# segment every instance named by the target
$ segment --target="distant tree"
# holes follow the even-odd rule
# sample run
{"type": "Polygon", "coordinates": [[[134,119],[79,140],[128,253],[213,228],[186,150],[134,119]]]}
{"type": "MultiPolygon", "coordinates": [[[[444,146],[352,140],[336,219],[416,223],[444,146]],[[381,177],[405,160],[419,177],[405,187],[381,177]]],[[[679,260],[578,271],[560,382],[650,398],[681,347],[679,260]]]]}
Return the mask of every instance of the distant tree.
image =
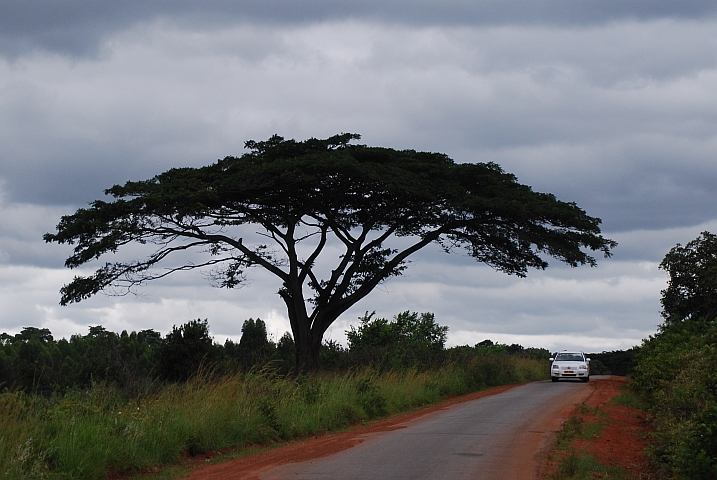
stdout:
{"type": "Polygon", "coordinates": [[[332,339],[330,339],[323,342],[320,354],[321,364],[321,369],[345,370],[350,368],[348,356],[348,350],[337,341],[332,339]]]}
{"type": "Polygon", "coordinates": [[[264,364],[269,361],[272,351],[272,345],[269,341],[265,322],[259,318],[255,320],[251,318],[244,322],[241,330],[242,334],[239,342],[238,349],[241,360],[245,368],[250,368],[256,365],[264,364]]]}
{"type": "Polygon", "coordinates": [[[435,322],[434,314],[427,312],[419,314],[415,312],[405,311],[396,315],[392,321],[382,318],[373,318],[374,312],[365,314],[360,320],[358,327],[351,326],[350,330],[346,332],[350,351],[367,353],[371,356],[380,358],[373,358],[391,366],[399,367],[404,366],[414,366],[418,363],[430,361],[429,357],[438,352],[442,352],[445,345],[448,327],[442,326],[435,322]]]}
{"type": "Polygon", "coordinates": [[[277,344],[277,352],[282,364],[282,368],[286,371],[290,371],[296,368],[296,351],[293,339],[289,332],[285,332],[279,340],[277,344]]]}
{"type": "Polygon", "coordinates": [[[12,381],[12,375],[11,360],[6,353],[2,347],[5,346],[0,342],[0,390],[7,388],[12,381]]]}
{"type": "Polygon", "coordinates": [[[524,351],[525,356],[535,359],[543,360],[547,360],[551,355],[550,350],[543,348],[531,347],[527,347],[524,351]]]}
{"type": "Polygon", "coordinates": [[[508,354],[509,347],[507,344],[495,343],[487,338],[486,340],[482,341],[475,345],[474,349],[477,353],[484,354],[508,354]]]}
{"type": "Polygon", "coordinates": [[[137,333],[137,341],[147,344],[150,348],[154,348],[160,345],[162,341],[161,334],[151,329],[142,330],[137,333]]]}
{"type": "Polygon", "coordinates": [[[52,393],[57,386],[59,361],[56,345],[43,342],[36,337],[29,340],[22,341],[17,344],[17,354],[13,368],[13,386],[19,390],[46,395],[52,393]]]}
{"type": "Polygon", "coordinates": [[[626,376],[632,372],[633,368],[637,362],[637,358],[641,347],[633,347],[626,350],[606,351],[599,353],[590,353],[586,355],[591,359],[591,369],[592,373],[597,374],[593,370],[601,368],[613,375],[626,376]],[[600,362],[601,366],[597,365],[593,362],[600,362]]]}
{"type": "Polygon", "coordinates": [[[24,327],[19,334],[16,334],[13,341],[18,342],[26,342],[32,340],[36,340],[43,344],[47,344],[53,342],[53,337],[49,329],[42,329],[35,327],[24,327]]]}
{"type": "Polygon", "coordinates": [[[218,358],[218,351],[215,347],[209,333],[207,320],[196,319],[189,322],[179,327],[174,326],[171,332],[167,334],[166,338],[156,351],[158,372],[161,377],[171,381],[185,381],[197,372],[202,365],[211,366],[218,358]]]}
{"type": "Polygon", "coordinates": [[[522,345],[518,344],[512,344],[507,347],[507,353],[514,355],[520,355],[525,353],[525,349],[522,345]]]}
{"type": "Polygon", "coordinates": [[[663,309],[662,314],[667,324],[689,320],[711,320],[717,316],[717,235],[704,231],[699,237],[683,246],[678,244],[669,251],[659,266],[669,274],[668,287],[662,291],[661,301],[663,309]]]}
{"type": "Polygon", "coordinates": [[[590,364],[590,375],[608,375],[613,374],[599,359],[595,358],[590,355],[587,357],[591,359],[590,364]]]}
{"type": "Polygon", "coordinates": [[[359,325],[355,328],[352,324],[346,333],[349,348],[353,350],[370,348],[375,347],[385,347],[396,343],[400,340],[396,330],[386,318],[373,318],[375,311],[370,313],[366,312],[363,317],[359,317],[359,325]]]}
{"type": "Polygon", "coordinates": [[[132,243],[154,244],[157,249],[144,260],[108,262],[89,277],[78,276],[61,289],[61,305],[78,302],[100,292],[127,289],[181,270],[210,267],[217,286],[232,288],[243,283],[248,267],[260,266],[279,279],[279,294],[286,306],[296,348],[297,362],[303,370],[316,367],[323,337],[330,325],[382,282],[405,271],[407,258],[433,242],[448,252],[463,246],[473,258],[505,273],[525,276],[529,268],[546,269],[546,257],[553,257],[572,266],[597,263],[584,249],[601,252],[607,257],[616,243],[600,235],[600,219],[589,216],[575,204],[559,201],[551,194],[533,192],[494,163],[456,163],[443,154],[391,149],[348,144],[360,136],[345,133],[324,140],[312,139],[300,142],[273,135],[268,141],[246,141],[249,152],[239,157],[228,157],[203,168],[175,168],[146,181],[129,182],[106,190],[112,201],[98,200],[59,221],[56,234],[45,234],[45,241],[76,245],[64,265],[74,269],[132,243]],[[171,255],[194,250],[208,254],[202,261],[169,264],[165,270],[152,270],[171,255]],[[253,230],[243,226],[258,226],[260,235],[250,240],[253,230]],[[334,266],[320,272],[329,254],[334,266]],[[334,253],[337,245],[344,250],[337,258],[334,253]]]}

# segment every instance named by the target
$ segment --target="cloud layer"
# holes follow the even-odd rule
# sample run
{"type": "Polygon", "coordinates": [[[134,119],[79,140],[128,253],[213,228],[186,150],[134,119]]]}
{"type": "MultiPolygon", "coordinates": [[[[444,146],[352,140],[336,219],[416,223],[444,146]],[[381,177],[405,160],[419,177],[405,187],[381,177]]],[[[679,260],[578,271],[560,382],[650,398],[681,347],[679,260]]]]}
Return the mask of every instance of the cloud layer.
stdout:
{"type": "Polygon", "coordinates": [[[434,0],[397,0],[390,2],[371,0],[306,0],[299,2],[291,0],[247,0],[240,3],[223,0],[207,0],[200,3],[184,0],[157,0],[150,3],[138,0],[99,3],[86,0],[64,1],[39,0],[30,3],[19,0],[7,0],[0,10],[0,51],[13,57],[38,49],[74,56],[97,55],[103,42],[118,32],[136,25],[166,19],[181,23],[185,28],[207,30],[240,23],[263,24],[282,26],[356,20],[398,25],[451,27],[462,26],[480,27],[505,25],[563,27],[582,27],[626,20],[646,21],[666,18],[696,20],[712,18],[717,10],[713,2],[701,0],[686,0],[678,3],[667,0],[636,3],[613,0],[594,2],[508,0],[499,2],[467,0],[440,1],[434,0]]]}

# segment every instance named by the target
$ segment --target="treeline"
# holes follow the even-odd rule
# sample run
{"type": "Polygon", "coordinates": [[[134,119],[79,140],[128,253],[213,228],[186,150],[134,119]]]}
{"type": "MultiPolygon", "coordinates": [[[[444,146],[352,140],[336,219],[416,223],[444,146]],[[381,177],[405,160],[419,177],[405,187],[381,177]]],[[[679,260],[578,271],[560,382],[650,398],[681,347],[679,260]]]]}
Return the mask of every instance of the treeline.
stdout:
{"type": "Polygon", "coordinates": [[[90,327],[88,335],[74,335],[67,339],[55,340],[48,329],[26,327],[17,335],[0,334],[0,386],[10,390],[45,395],[90,387],[94,383],[108,383],[127,390],[144,391],[154,382],[172,382],[185,381],[203,368],[215,374],[229,373],[274,361],[285,370],[292,368],[294,351],[293,341],[288,334],[275,343],[268,339],[265,323],[261,319],[244,321],[240,343],[227,340],[223,345],[215,343],[210,335],[208,321],[197,319],[175,328],[165,336],[151,329],[128,333],[124,331],[119,334],[108,331],[101,326],[90,327]]]}
{"type": "Polygon", "coordinates": [[[585,355],[591,359],[590,369],[592,375],[611,375],[626,376],[631,374],[636,362],[636,358],[640,348],[638,347],[633,347],[626,350],[604,351],[600,353],[589,353],[585,355]]]}
{"type": "MultiPolygon", "coordinates": [[[[94,383],[112,384],[130,395],[148,390],[154,383],[185,381],[199,372],[219,376],[269,366],[281,375],[296,371],[294,342],[288,331],[276,342],[269,339],[265,322],[260,319],[249,319],[244,322],[239,343],[229,340],[222,344],[215,343],[210,335],[208,321],[199,319],[174,327],[165,337],[152,329],[129,333],[125,331],[118,334],[99,326],[90,327],[88,334],[55,340],[48,329],[26,327],[17,335],[0,334],[0,388],[47,396],[90,387],[94,383]]],[[[369,366],[381,370],[420,369],[434,368],[449,362],[462,361],[473,355],[502,354],[537,359],[547,359],[551,353],[546,349],[497,344],[487,340],[476,345],[445,348],[448,327],[438,325],[432,313],[418,313],[405,311],[391,319],[377,318],[367,312],[360,320],[359,325],[347,331],[348,348],[335,341],[324,342],[319,363],[323,370],[341,370],[369,366]]]]}

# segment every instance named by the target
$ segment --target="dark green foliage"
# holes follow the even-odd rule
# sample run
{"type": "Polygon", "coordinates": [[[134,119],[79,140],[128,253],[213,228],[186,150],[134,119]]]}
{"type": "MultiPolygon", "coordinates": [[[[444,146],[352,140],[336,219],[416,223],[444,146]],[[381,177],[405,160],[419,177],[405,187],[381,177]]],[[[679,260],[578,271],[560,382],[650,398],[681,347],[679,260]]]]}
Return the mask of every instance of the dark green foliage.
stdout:
{"type": "Polygon", "coordinates": [[[292,337],[289,332],[285,332],[277,344],[277,350],[278,358],[281,363],[281,370],[285,372],[293,371],[296,367],[296,348],[292,337]]]}
{"type": "Polygon", "coordinates": [[[209,333],[207,320],[196,319],[188,322],[178,328],[174,325],[172,332],[168,333],[165,340],[157,349],[157,369],[160,377],[171,381],[185,381],[193,375],[203,366],[210,368],[216,363],[221,353],[215,346],[209,333]]]}
{"type": "Polygon", "coordinates": [[[402,273],[410,256],[433,242],[448,252],[464,247],[474,259],[509,274],[525,276],[529,268],[546,269],[548,256],[573,266],[597,263],[585,250],[598,251],[608,256],[616,243],[600,235],[600,220],[589,216],[574,203],[558,201],[553,195],[535,192],[493,163],[457,163],[442,154],[353,145],[348,142],[361,138],[355,134],[339,134],[327,139],[287,140],[275,135],[265,142],[246,141],[249,151],[240,157],[227,157],[203,168],[175,168],[147,180],[130,182],[107,189],[112,201],[97,200],[74,214],[62,217],[54,234],[45,234],[45,241],[75,245],[64,265],[74,269],[134,242],[157,246],[147,258],[129,262],[105,263],[90,277],[77,277],[61,289],[61,304],[78,302],[106,289],[128,289],[179,270],[212,267],[215,285],[232,289],[242,283],[249,267],[260,266],[276,276],[291,325],[299,367],[306,369],[316,368],[324,334],[336,319],[386,280],[402,273]],[[154,270],[169,255],[190,250],[206,255],[203,260],[164,270],[154,270]],[[339,245],[344,249],[336,264],[324,271],[318,271],[319,260],[327,245],[339,245]],[[247,224],[260,225],[261,233],[252,239],[240,227],[247,224]]]}
{"type": "Polygon", "coordinates": [[[406,311],[396,315],[392,322],[382,318],[372,319],[375,312],[367,313],[359,318],[360,324],[358,328],[351,327],[346,333],[350,349],[358,349],[374,347],[401,346],[407,348],[442,350],[445,344],[448,327],[439,325],[435,321],[434,313],[427,312],[419,314],[415,312],[406,311]]]}
{"type": "Polygon", "coordinates": [[[28,327],[13,337],[3,333],[4,342],[0,343],[0,385],[9,389],[48,395],[78,388],[87,388],[93,383],[111,383],[128,390],[143,388],[151,379],[154,368],[153,349],[161,339],[159,333],[150,330],[129,334],[125,331],[120,335],[106,331],[102,326],[92,326],[87,336],[73,335],[70,340],[62,339],[56,342],[48,330],[28,327]]]}
{"type": "Polygon", "coordinates": [[[322,345],[320,353],[320,365],[321,369],[332,370],[338,370],[347,369],[351,365],[348,350],[344,348],[341,344],[334,340],[326,340],[322,345]]]}
{"type": "Polygon", "coordinates": [[[679,244],[672,248],[660,264],[660,268],[666,271],[670,276],[668,287],[662,291],[661,301],[663,308],[662,314],[668,323],[673,323],[691,319],[711,319],[717,316],[717,236],[708,232],[703,232],[699,237],[683,246],[679,244]]]}
{"type": "Polygon", "coordinates": [[[224,349],[228,357],[234,359],[240,367],[247,371],[256,366],[264,366],[276,356],[276,345],[269,341],[265,322],[259,318],[255,320],[251,318],[244,322],[242,329],[242,335],[238,344],[228,340],[224,343],[224,349]]]}
{"type": "Polygon", "coordinates": [[[717,405],[712,405],[711,407],[704,410],[695,417],[695,435],[691,437],[687,443],[685,451],[685,461],[682,462],[681,469],[690,478],[701,479],[707,480],[717,478],[717,405]]]}
{"type": "Polygon", "coordinates": [[[590,364],[590,375],[610,375],[612,374],[611,370],[606,367],[599,359],[594,358],[590,355],[586,355],[591,359],[590,364]]]}
{"type": "Polygon", "coordinates": [[[491,355],[475,356],[470,357],[466,363],[465,368],[473,388],[477,389],[515,382],[518,376],[513,363],[508,359],[507,355],[495,354],[491,355]]]}
{"type": "Polygon", "coordinates": [[[653,419],[655,443],[652,452],[666,478],[693,479],[717,479],[717,317],[717,237],[705,231],[700,236],[683,247],[678,244],[666,256],[660,266],[670,274],[668,286],[662,293],[663,315],[665,319],[657,334],[644,341],[637,355],[637,362],[632,374],[634,388],[642,396],[653,419]]]}
{"type": "Polygon", "coordinates": [[[258,363],[258,360],[265,359],[269,343],[265,321],[260,319],[254,320],[251,318],[244,322],[241,330],[242,334],[239,344],[240,349],[244,355],[252,359],[257,359],[252,363],[258,363]]]}
{"type": "MultiPolygon", "coordinates": [[[[497,344],[489,339],[485,339],[474,346],[476,353],[483,354],[492,354],[499,353],[535,359],[538,360],[546,360],[551,357],[551,353],[548,349],[531,347],[526,348],[518,344],[507,345],[503,344],[497,344]]],[[[467,348],[470,350],[470,347],[464,347],[467,348]]]]}
{"type": "MultiPolygon", "coordinates": [[[[245,321],[242,338],[238,344],[228,340],[223,347],[214,343],[209,333],[207,320],[193,320],[171,330],[164,339],[160,333],[152,330],[115,334],[100,326],[91,326],[87,335],[74,335],[68,339],[54,340],[49,330],[29,327],[16,335],[0,334],[0,392],[4,388],[47,396],[88,388],[93,384],[109,384],[121,389],[127,397],[132,397],[150,389],[156,381],[183,382],[204,369],[203,373],[230,374],[271,364],[278,372],[284,374],[295,370],[293,338],[287,332],[277,344],[268,339],[265,324],[261,319],[245,321]]],[[[340,345],[336,344],[335,348],[342,352],[340,345]]],[[[335,368],[340,365],[330,362],[335,368]]]]}
{"type": "Polygon", "coordinates": [[[524,347],[518,344],[512,344],[507,347],[507,353],[515,355],[516,354],[523,354],[525,350],[524,347]]]}
{"type": "MultiPolygon", "coordinates": [[[[0,333],[0,388],[48,396],[86,389],[95,384],[107,385],[118,390],[123,397],[134,398],[160,387],[163,382],[183,382],[199,373],[207,378],[244,371],[271,371],[280,375],[297,374],[293,337],[287,332],[275,343],[267,338],[265,323],[259,319],[245,321],[242,337],[238,343],[227,340],[223,346],[213,343],[206,320],[193,320],[173,329],[164,337],[152,330],[115,334],[100,326],[93,326],[87,335],[74,335],[69,339],[54,340],[48,331],[40,332],[31,328],[15,336],[0,333]]],[[[516,381],[520,378],[508,360],[509,356],[544,360],[550,353],[544,349],[502,345],[488,341],[474,347],[465,346],[448,349],[444,347],[447,328],[438,324],[431,313],[418,314],[406,311],[399,314],[390,322],[384,319],[374,319],[367,313],[358,329],[353,329],[352,348],[346,348],[335,341],[325,341],[321,350],[321,369],[329,371],[352,371],[370,366],[380,371],[430,370],[459,363],[465,374],[464,385],[474,388],[516,381]],[[508,355],[508,348],[517,353],[508,355]]],[[[379,416],[380,400],[373,399],[366,411],[379,416]]]]}
{"type": "Polygon", "coordinates": [[[395,316],[392,322],[382,318],[373,319],[374,312],[359,318],[361,324],[356,328],[352,327],[346,333],[348,339],[349,349],[352,353],[368,362],[396,368],[432,364],[443,358],[443,353],[448,327],[438,325],[435,321],[434,314],[428,312],[419,314],[415,312],[405,311],[395,316]]]}
{"type": "Polygon", "coordinates": [[[609,374],[621,376],[626,376],[630,374],[636,362],[636,358],[639,351],[639,347],[635,347],[628,349],[597,353],[590,353],[585,355],[591,359],[591,374],[599,375],[604,374],[609,374]],[[600,368],[601,364],[604,368],[600,368]]]}
{"type": "Polygon", "coordinates": [[[356,387],[360,404],[369,419],[381,418],[387,414],[386,405],[386,400],[381,394],[377,386],[368,378],[363,378],[357,383],[356,387]]]}
{"type": "Polygon", "coordinates": [[[528,347],[523,350],[522,355],[528,358],[539,360],[547,360],[552,355],[548,349],[532,347],[528,347]]]}
{"type": "Polygon", "coordinates": [[[680,323],[666,323],[656,335],[645,341],[638,355],[638,362],[633,373],[633,385],[645,400],[654,422],[655,432],[654,456],[668,475],[674,475],[678,478],[695,479],[717,478],[717,445],[714,434],[717,429],[717,418],[715,411],[717,404],[717,325],[715,321],[708,322],[693,319],[680,323]]]}

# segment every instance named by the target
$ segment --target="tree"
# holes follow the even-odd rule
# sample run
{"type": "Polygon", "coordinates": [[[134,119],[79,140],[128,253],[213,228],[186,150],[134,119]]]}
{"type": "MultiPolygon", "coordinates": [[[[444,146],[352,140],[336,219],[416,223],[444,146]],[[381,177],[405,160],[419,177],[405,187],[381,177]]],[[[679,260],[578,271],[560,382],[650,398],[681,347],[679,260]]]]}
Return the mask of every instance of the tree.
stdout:
{"type": "Polygon", "coordinates": [[[293,339],[289,332],[285,332],[279,340],[277,344],[277,352],[280,359],[282,369],[287,372],[292,371],[296,366],[296,351],[293,339]]]}
{"type": "Polygon", "coordinates": [[[717,316],[717,236],[705,230],[699,237],[683,246],[678,244],[667,253],[660,265],[669,275],[668,287],[661,291],[662,296],[661,301],[663,308],[662,315],[666,320],[666,324],[681,322],[688,319],[697,320],[701,319],[710,320],[717,316]]]}
{"type": "Polygon", "coordinates": [[[364,316],[359,318],[360,323],[357,328],[352,326],[346,333],[350,349],[361,349],[375,347],[401,347],[408,350],[425,349],[442,350],[445,345],[448,327],[437,324],[433,313],[427,312],[419,314],[416,312],[404,311],[395,316],[392,322],[382,318],[373,319],[374,312],[370,313],[366,312],[364,316]]]}
{"type": "Polygon", "coordinates": [[[47,344],[52,342],[53,338],[49,329],[40,329],[36,327],[24,327],[20,333],[15,335],[13,341],[20,342],[27,342],[34,339],[38,341],[43,344],[47,344]]]}
{"type": "Polygon", "coordinates": [[[436,324],[434,314],[429,312],[421,313],[406,311],[396,315],[392,321],[382,318],[372,318],[375,312],[359,317],[360,325],[356,328],[351,325],[350,330],[346,332],[350,351],[355,354],[359,354],[363,361],[377,362],[394,368],[415,367],[419,365],[427,365],[442,357],[445,345],[448,327],[436,324]]]}
{"type": "Polygon", "coordinates": [[[348,144],[361,136],[345,133],[327,139],[287,140],[275,135],[265,142],[246,141],[248,152],[240,157],[227,157],[202,168],[174,168],[146,181],[128,182],[105,190],[113,199],[95,201],[71,215],[61,217],[56,233],[43,236],[46,241],[74,245],[73,253],[64,264],[74,269],[132,243],[155,245],[156,249],[144,259],[109,262],[87,277],[77,276],[61,289],[61,305],[80,301],[100,292],[125,293],[146,282],[182,270],[208,267],[216,286],[231,288],[243,284],[247,268],[260,266],[275,276],[280,284],[278,294],[285,303],[294,338],[298,365],[305,369],[315,368],[325,331],[340,316],[388,278],[402,274],[410,256],[433,242],[448,252],[463,246],[473,258],[505,273],[524,276],[529,268],[547,268],[546,255],[573,266],[597,263],[585,250],[600,251],[607,257],[616,243],[600,236],[600,219],[589,216],[575,204],[559,201],[553,195],[534,192],[493,163],[458,164],[442,154],[348,144]],[[207,253],[200,261],[169,264],[165,270],[155,271],[156,265],[192,250],[207,253]],[[327,266],[327,258],[338,248],[343,252],[327,266]]]}
{"type": "Polygon", "coordinates": [[[249,369],[254,366],[264,364],[268,361],[271,354],[271,344],[268,337],[265,321],[258,319],[254,320],[251,318],[244,322],[241,330],[242,334],[239,343],[239,353],[241,361],[245,369],[249,369]]]}
{"type": "Polygon", "coordinates": [[[156,350],[159,375],[164,378],[171,381],[185,381],[198,372],[203,365],[212,365],[218,358],[219,354],[209,333],[207,320],[196,319],[190,321],[179,327],[173,326],[172,332],[168,333],[163,343],[156,350]]]}

